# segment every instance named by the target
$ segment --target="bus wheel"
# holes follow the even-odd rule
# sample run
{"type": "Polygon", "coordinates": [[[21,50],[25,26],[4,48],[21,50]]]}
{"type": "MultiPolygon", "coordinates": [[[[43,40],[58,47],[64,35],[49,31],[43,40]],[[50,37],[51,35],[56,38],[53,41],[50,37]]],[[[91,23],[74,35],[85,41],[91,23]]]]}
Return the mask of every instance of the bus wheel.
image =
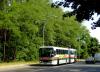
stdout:
{"type": "Polygon", "coordinates": [[[57,65],[59,65],[59,59],[57,59],[57,65]]]}
{"type": "Polygon", "coordinates": [[[66,65],[67,63],[67,58],[66,60],[66,65]]]}

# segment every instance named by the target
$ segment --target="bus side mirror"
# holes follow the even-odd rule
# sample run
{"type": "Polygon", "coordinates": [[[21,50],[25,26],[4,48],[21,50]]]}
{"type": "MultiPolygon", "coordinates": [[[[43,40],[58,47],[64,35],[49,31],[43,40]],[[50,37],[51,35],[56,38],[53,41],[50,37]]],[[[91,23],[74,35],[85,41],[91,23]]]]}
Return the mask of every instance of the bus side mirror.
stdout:
{"type": "Polygon", "coordinates": [[[55,54],[56,56],[56,51],[53,51],[51,55],[53,57],[55,54]]]}
{"type": "Polygon", "coordinates": [[[55,54],[51,54],[51,57],[55,56],[53,55],[55,54]]]}

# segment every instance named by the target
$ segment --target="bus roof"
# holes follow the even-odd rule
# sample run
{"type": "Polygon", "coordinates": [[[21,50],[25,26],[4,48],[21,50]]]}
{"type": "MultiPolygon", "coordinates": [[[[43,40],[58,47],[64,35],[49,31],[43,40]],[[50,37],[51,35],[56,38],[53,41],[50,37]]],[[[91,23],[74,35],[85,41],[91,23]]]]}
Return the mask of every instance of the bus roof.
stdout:
{"type": "Polygon", "coordinates": [[[60,47],[50,46],[42,46],[39,48],[50,48],[59,49],[68,50],[69,49],[75,51],[77,49],[69,48],[60,47]]]}

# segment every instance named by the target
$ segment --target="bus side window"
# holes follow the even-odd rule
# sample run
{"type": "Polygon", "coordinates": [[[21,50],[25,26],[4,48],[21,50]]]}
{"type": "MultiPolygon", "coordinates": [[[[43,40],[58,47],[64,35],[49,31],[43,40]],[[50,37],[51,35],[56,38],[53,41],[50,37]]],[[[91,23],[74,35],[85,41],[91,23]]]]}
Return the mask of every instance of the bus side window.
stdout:
{"type": "Polygon", "coordinates": [[[61,53],[59,48],[58,50],[58,54],[60,54],[61,53]]]}
{"type": "Polygon", "coordinates": [[[72,54],[72,51],[70,51],[70,54],[72,54]]]}
{"type": "Polygon", "coordinates": [[[62,50],[60,50],[61,53],[59,54],[62,54],[62,50]]]}
{"type": "Polygon", "coordinates": [[[66,54],[66,50],[64,50],[64,54],[66,54]]]}
{"type": "Polygon", "coordinates": [[[58,54],[58,49],[56,49],[56,53],[58,54]]]}
{"type": "Polygon", "coordinates": [[[65,50],[63,50],[63,54],[65,54],[65,50]]]}
{"type": "Polygon", "coordinates": [[[68,50],[68,54],[71,54],[71,52],[72,51],[68,50]]]}
{"type": "Polygon", "coordinates": [[[62,54],[62,52],[59,48],[59,54],[62,54]]]}
{"type": "Polygon", "coordinates": [[[68,50],[67,49],[65,54],[68,54],[68,50]]]}
{"type": "Polygon", "coordinates": [[[57,48],[56,53],[59,54],[60,50],[59,52],[59,48],[58,50],[57,48]]]}
{"type": "Polygon", "coordinates": [[[61,50],[61,54],[63,54],[63,50],[61,50]]]}
{"type": "Polygon", "coordinates": [[[70,51],[70,55],[71,53],[73,56],[74,52],[75,51],[70,51]]]}

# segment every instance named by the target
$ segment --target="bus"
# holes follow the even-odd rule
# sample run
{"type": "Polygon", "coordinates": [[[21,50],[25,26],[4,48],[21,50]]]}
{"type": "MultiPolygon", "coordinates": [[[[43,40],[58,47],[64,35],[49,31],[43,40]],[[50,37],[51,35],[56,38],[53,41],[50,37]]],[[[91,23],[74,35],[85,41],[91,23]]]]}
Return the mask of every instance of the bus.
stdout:
{"type": "Polygon", "coordinates": [[[70,48],[66,48],[51,46],[41,46],[39,49],[39,58],[40,64],[45,64],[52,65],[56,65],[63,64],[72,63],[76,62],[77,54],[76,53],[76,49],[70,48]]]}

